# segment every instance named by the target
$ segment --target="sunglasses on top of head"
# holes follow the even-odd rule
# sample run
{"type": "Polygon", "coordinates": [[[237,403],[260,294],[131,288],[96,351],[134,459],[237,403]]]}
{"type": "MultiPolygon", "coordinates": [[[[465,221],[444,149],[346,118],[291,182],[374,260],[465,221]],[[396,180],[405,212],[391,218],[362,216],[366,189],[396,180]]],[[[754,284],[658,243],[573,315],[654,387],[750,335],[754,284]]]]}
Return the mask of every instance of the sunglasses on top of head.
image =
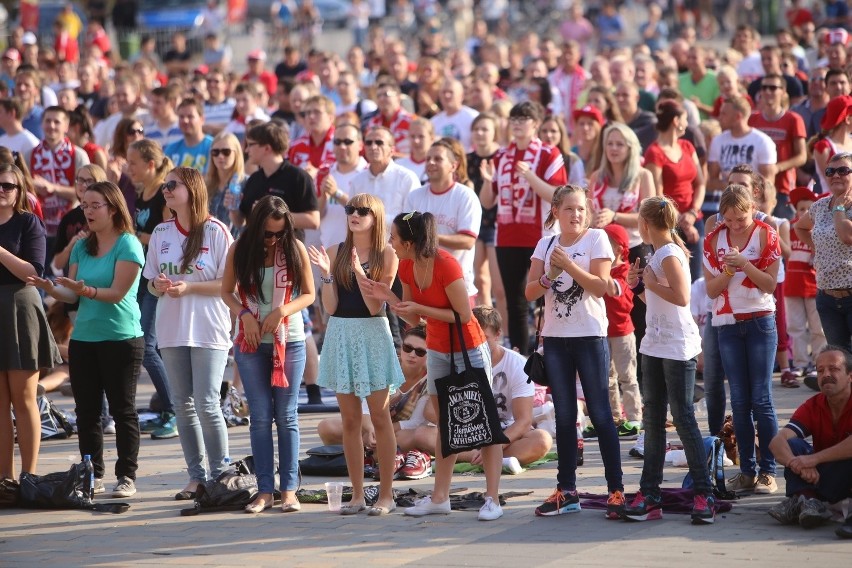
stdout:
{"type": "Polygon", "coordinates": [[[366,217],[371,213],[371,209],[368,207],[358,207],[350,205],[345,205],[344,210],[347,216],[350,216],[356,213],[361,217],[366,217]]]}

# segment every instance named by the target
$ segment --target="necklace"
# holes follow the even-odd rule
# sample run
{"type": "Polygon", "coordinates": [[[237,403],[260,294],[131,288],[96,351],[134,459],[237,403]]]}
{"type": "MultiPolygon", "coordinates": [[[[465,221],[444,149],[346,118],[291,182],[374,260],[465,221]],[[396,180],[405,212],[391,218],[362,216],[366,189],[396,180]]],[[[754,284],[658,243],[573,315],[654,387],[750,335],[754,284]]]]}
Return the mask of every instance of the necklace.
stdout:
{"type": "Polygon", "coordinates": [[[420,283],[421,282],[425,282],[429,275],[429,262],[427,259],[426,263],[426,267],[424,273],[423,278],[419,279],[421,281],[418,283],[417,265],[415,261],[413,268],[415,284],[419,290],[422,295],[423,291],[423,288],[420,283]]]}
{"type": "Polygon", "coordinates": [[[578,240],[582,237],[586,230],[587,229],[583,229],[574,239],[570,244],[566,245],[561,245],[561,243],[560,242],[560,246],[564,246],[566,248],[570,248],[574,246],[578,240]]]}

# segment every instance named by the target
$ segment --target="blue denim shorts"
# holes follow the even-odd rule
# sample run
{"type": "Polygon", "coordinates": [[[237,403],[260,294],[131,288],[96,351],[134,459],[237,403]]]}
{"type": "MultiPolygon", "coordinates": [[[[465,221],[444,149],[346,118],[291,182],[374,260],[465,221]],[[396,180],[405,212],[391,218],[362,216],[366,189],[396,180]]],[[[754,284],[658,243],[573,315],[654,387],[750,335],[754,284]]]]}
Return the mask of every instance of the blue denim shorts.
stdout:
{"type": "MultiPolygon", "coordinates": [[[[450,374],[450,354],[427,349],[427,392],[431,395],[436,395],[437,391],[435,385],[435,380],[443,378],[450,374]]],[[[486,342],[480,345],[467,351],[472,366],[478,368],[484,368],[490,384],[492,380],[492,371],[490,351],[486,342]]],[[[465,362],[461,352],[454,353],[454,361],[457,372],[465,369],[465,362]]]]}

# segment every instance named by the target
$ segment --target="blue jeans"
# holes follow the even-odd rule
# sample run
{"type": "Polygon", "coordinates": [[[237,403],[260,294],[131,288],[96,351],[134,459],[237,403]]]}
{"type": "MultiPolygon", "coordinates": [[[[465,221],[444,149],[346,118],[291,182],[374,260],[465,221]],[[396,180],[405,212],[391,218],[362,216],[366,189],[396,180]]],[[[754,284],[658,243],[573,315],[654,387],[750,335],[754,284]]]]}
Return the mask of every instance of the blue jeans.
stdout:
{"type": "Polygon", "coordinates": [[[271,387],[271,377],[273,366],[273,343],[262,343],[254,353],[245,353],[236,348],[234,354],[243,384],[250,411],[250,438],[260,493],[273,493],[275,463],[272,422],[276,423],[281,491],[291,491],[298,488],[298,459],[300,436],[297,412],[298,408],[298,396],[306,361],[305,340],[286,343],[285,373],[289,383],[288,387],[271,387]]]}
{"type": "Polygon", "coordinates": [[[835,298],[819,290],[816,299],[816,306],[826,339],[828,344],[842,347],[848,351],[852,351],[852,297],[835,298]]]}
{"type": "Polygon", "coordinates": [[[589,417],[598,434],[598,441],[605,469],[608,491],[623,490],[619,440],[613,419],[609,401],[608,378],[610,359],[607,337],[544,337],[543,352],[546,374],[550,385],[555,411],[557,444],[559,448],[557,481],[560,489],[571,491],[576,490],[577,416],[577,402],[576,379],[578,373],[583,390],[589,417]]]}
{"type": "MultiPolygon", "coordinates": [[[[814,492],[819,499],[832,503],[836,503],[850,496],[852,489],[852,459],[821,463],[816,467],[820,475],[817,485],[813,485],[805,481],[789,468],[785,468],[784,474],[786,482],[786,496],[793,496],[805,492],[814,492]]],[[[793,438],[788,440],[791,451],[796,456],[813,454],[813,448],[806,440],[799,438],[793,438]]]]}
{"type": "Polygon", "coordinates": [[[725,388],[725,376],[718,341],[718,328],[712,326],[712,312],[708,312],[703,339],[704,368],[703,373],[708,426],[710,435],[718,435],[724,425],[727,400],[725,388]]]}
{"type": "MultiPolygon", "coordinates": [[[[450,374],[450,354],[427,349],[427,393],[431,395],[437,395],[435,380],[443,378],[450,374]]],[[[489,382],[492,383],[492,369],[490,351],[486,342],[467,351],[472,366],[484,369],[489,382]]],[[[460,372],[465,369],[465,362],[461,351],[454,353],[453,359],[456,370],[460,372]]]]}
{"type": "Polygon", "coordinates": [[[772,396],[772,373],[775,361],[777,342],[775,314],[765,316],[718,327],[718,339],[723,366],[729,385],[734,427],[738,445],[741,472],[750,476],[756,475],[755,436],[754,422],[757,421],[757,431],[761,456],[759,466],[762,473],[775,475],[776,463],[768,445],[777,432],[777,419],[772,396]]]}
{"type": "Polygon", "coordinates": [[[665,457],[667,406],[671,406],[672,417],[685,452],[690,473],[694,482],[694,490],[696,495],[708,495],[713,492],[707,465],[707,457],[702,436],[695,417],[693,402],[697,360],[679,361],[660,358],[642,354],[643,377],[642,394],[644,406],[645,452],[640,488],[643,494],[659,496],[662,482],[665,457]]]}
{"type": "Polygon", "coordinates": [[[227,350],[193,347],[161,348],[162,357],[168,371],[169,383],[175,399],[176,422],[190,480],[201,482],[216,478],[225,469],[224,460],[228,455],[228,443],[227,430],[220,406],[220,394],[227,357],[227,350]],[[205,455],[209,464],[209,470],[204,466],[205,455]]]}
{"type": "Polygon", "coordinates": [[[148,373],[163,406],[164,411],[174,413],[174,409],[167,380],[166,370],[160,354],[157,350],[157,340],[155,323],[158,298],[151,294],[147,289],[147,281],[143,279],[140,283],[137,299],[141,313],[141,326],[144,337],[144,354],[142,364],[148,373]]]}

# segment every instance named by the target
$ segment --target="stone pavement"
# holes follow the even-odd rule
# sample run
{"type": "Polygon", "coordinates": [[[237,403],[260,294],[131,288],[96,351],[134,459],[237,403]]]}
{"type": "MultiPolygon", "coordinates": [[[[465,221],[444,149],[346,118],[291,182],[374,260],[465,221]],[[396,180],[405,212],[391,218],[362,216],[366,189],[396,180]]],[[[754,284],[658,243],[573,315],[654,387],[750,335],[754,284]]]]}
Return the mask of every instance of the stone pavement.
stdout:
{"type": "MultiPolygon", "coordinates": [[[[555,486],[555,463],[514,476],[503,476],[501,491],[533,491],[532,495],[510,499],[500,520],[491,523],[477,522],[475,511],[414,519],[398,513],[385,517],[342,517],[328,512],[325,505],[304,505],[301,512],[285,515],[275,508],[253,517],[240,512],[208,513],[193,517],[179,517],[179,510],[189,505],[171,498],[186,482],[183,459],[178,439],[155,441],[143,437],[137,493],[128,512],[120,515],[74,511],[0,510],[0,566],[313,566],[606,566],[745,566],[848,566],[852,542],[836,539],[833,525],[810,530],[781,526],[764,512],[783,496],[783,476],[778,478],[782,488],[777,495],[748,497],[736,502],[732,511],[718,517],[715,525],[692,526],[685,515],[667,515],[663,520],[643,523],[607,521],[598,509],[552,518],[535,518],[533,510],[555,486]]],[[[78,458],[77,438],[43,443],[39,467],[41,473],[64,470],[78,458]]],[[[585,465],[577,470],[580,490],[603,494],[606,489],[596,442],[586,444],[585,465]]],[[[800,403],[813,393],[808,389],[775,388],[775,397],[782,426],[800,403]]],[[[643,462],[627,456],[631,442],[622,442],[626,491],[636,491],[643,462]]],[[[248,427],[229,428],[231,455],[236,459],[250,453],[248,427]]],[[[319,443],[315,426],[324,415],[301,415],[302,451],[319,443]]],[[[480,475],[454,477],[454,487],[483,490],[484,478],[480,475]]],[[[106,437],[107,488],[115,481],[109,476],[115,455],[112,436],[106,437]]],[[[686,470],[667,467],[664,486],[679,486],[686,470]]],[[[429,478],[418,481],[397,481],[395,487],[431,489],[429,478]]],[[[146,378],[139,390],[139,406],[145,406],[153,390],[146,378]]],[[[306,476],[302,487],[318,489],[326,479],[306,476]]],[[[73,408],[72,399],[53,393],[53,398],[64,408],[73,408]]]]}

